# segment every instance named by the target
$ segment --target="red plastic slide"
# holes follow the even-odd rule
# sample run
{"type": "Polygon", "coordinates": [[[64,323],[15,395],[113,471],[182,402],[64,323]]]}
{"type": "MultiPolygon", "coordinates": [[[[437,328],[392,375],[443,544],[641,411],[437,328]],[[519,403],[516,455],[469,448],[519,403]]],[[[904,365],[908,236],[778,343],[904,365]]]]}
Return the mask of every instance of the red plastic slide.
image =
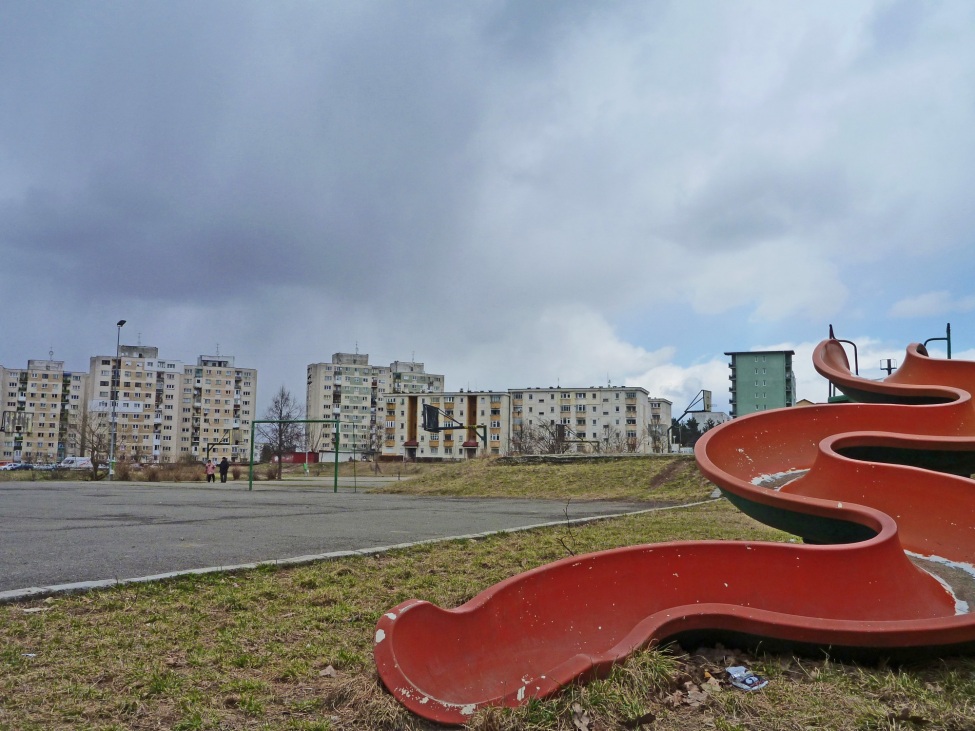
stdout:
{"type": "Polygon", "coordinates": [[[806,544],[751,542],[680,542],[635,546],[568,558],[507,579],[451,611],[414,599],[392,608],[377,624],[374,651],[378,671],[387,688],[411,711],[438,722],[462,725],[479,706],[514,705],[555,693],[566,684],[600,675],[636,649],[683,634],[739,635],[842,648],[972,649],[975,645],[975,618],[966,601],[975,597],[975,485],[968,477],[975,469],[975,362],[930,359],[921,345],[910,345],[903,366],[885,381],[875,382],[853,376],[840,342],[827,339],[814,352],[815,368],[857,403],[819,405],[762,412],[732,420],[704,434],[695,451],[700,468],[735,505],[753,517],[802,537],[806,544]]]}

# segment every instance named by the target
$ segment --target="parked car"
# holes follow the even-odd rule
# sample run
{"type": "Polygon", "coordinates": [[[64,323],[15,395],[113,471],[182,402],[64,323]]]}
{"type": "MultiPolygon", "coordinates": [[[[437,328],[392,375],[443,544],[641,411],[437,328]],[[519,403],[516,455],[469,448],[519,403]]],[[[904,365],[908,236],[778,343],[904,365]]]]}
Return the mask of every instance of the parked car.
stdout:
{"type": "Polygon", "coordinates": [[[0,470],[8,471],[23,470],[33,470],[34,466],[29,463],[10,463],[0,467],[0,470]]]}
{"type": "Polygon", "coordinates": [[[60,464],[60,468],[73,469],[92,469],[92,464],[91,459],[87,457],[66,457],[60,464]]]}

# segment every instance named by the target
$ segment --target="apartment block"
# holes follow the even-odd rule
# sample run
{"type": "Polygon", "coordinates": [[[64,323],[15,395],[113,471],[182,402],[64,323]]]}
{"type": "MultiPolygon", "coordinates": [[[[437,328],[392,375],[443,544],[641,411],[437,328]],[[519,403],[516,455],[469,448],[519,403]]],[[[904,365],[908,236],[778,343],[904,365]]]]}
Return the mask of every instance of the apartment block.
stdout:
{"type": "Polygon", "coordinates": [[[64,371],[64,362],[52,360],[29,360],[26,369],[7,369],[0,366],[0,387],[2,395],[0,416],[0,462],[19,461],[37,463],[53,463],[61,460],[69,453],[76,438],[87,374],[64,371]]]}
{"type": "Polygon", "coordinates": [[[387,395],[383,401],[380,416],[383,436],[381,452],[384,457],[400,457],[423,460],[455,460],[484,455],[507,455],[511,439],[509,418],[511,398],[507,392],[481,391],[460,391],[437,394],[405,393],[387,395]],[[428,432],[422,429],[423,408],[426,404],[437,408],[441,432],[428,432]]]}
{"type": "Polygon", "coordinates": [[[793,406],[796,398],[796,383],[792,365],[793,350],[785,351],[737,351],[724,353],[730,357],[730,394],[731,416],[735,417],[763,410],[793,406]]]}
{"type": "Polygon", "coordinates": [[[160,359],[157,347],[121,345],[117,363],[114,356],[95,356],[90,359],[89,384],[86,402],[89,417],[110,425],[114,414],[116,425],[116,458],[144,462],[174,462],[189,455],[197,459],[226,457],[231,460],[247,460],[250,455],[250,425],[256,397],[257,370],[235,367],[233,356],[199,356],[195,365],[185,365],[182,361],[160,359]]]}
{"type": "MultiPolygon", "coordinates": [[[[380,450],[385,437],[376,411],[390,393],[435,393],[443,390],[444,376],[425,373],[424,364],[411,361],[395,361],[389,366],[370,365],[368,354],[334,353],[330,363],[309,364],[307,368],[306,391],[306,413],[308,419],[340,420],[338,439],[340,454],[370,454],[380,450]]],[[[335,431],[332,425],[312,425],[308,427],[309,447],[316,452],[335,452],[335,431]]]]}
{"type": "Polygon", "coordinates": [[[651,398],[646,390],[638,387],[606,388],[534,388],[479,392],[446,392],[439,394],[390,394],[380,401],[378,419],[382,424],[383,437],[381,452],[382,457],[427,460],[459,460],[476,456],[552,452],[594,453],[663,453],[669,451],[668,435],[673,405],[668,399],[651,398]],[[423,408],[427,404],[438,409],[441,431],[430,432],[423,430],[423,408]],[[453,429],[444,428],[453,423],[458,425],[453,429]]]}
{"type": "Polygon", "coordinates": [[[511,389],[511,451],[515,453],[550,452],[602,453],[607,452],[660,453],[668,451],[667,434],[672,414],[672,401],[650,396],[645,388],[628,387],[552,388],[511,389]]]}
{"type": "Polygon", "coordinates": [[[393,393],[423,393],[430,394],[444,392],[444,375],[426,373],[424,364],[412,361],[407,362],[401,361],[394,361],[389,368],[393,393]]]}
{"type": "MultiPolygon", "coordinates": [[[[114,355],[97,355],[90,358],[86,418],[91,425],[101,424],[103,431],[111,432],[111,421],[115,418],[115,458],[142,462],[175,461],[178,457],[179,412],[178,408],[183,366],[181,362],[159,359],[157,347],[137,345],[120,345],[118,361],[114,355]]],[[[82,438],[94,436],[88,428],[82,438]]],[[[85,445],[79,444],[80,451],[84,451],[85,445]]]]}
{"type": "Polygon", "coordinates": [[[257,369],[235,367],[234,357],[201,355],[194,366],[185,366],[180,400],[179,453],[184,454],[188,452],[200,459],[221,459],[225,457],[230,461],[249,461],[251,456],[251,424],[255,417],[257,385],[257,369]]]}

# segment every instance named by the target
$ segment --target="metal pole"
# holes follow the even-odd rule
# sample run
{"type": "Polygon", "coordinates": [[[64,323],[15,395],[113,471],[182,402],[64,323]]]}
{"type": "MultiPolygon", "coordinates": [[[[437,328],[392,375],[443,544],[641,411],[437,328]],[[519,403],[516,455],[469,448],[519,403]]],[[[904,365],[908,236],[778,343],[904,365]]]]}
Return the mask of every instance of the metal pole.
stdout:
{"type": "Polygon", "coordinates": [[[340,440],[339,429],[340,419],[339,421],[340,412],[336,411],[335,416],[334,450],[335,448],[334,467],[333,492],[337,494],[339,463],[339,446],[340,440]]]}
{"type": "Polygon", "coordinates": [[[922,345],[926,348],[928,343],[934,341],[946,341],[947,347],[947,359],[951,359],[951,340],[950,323],[947,323],[946,328],[946,336],[942,338],[941,337],[931,338],[924,341],[922,345]]]}
{"type": "Polygon", "coordinates": [[[255,423],[252,419],[251,424],[250,451],[249,470],[249,484],[248,491],[252,490],[253,484],[253,474],[254,452],[255,423]]]}
{"type": "MultiPolygon", "coordinates": [[[[109,451],[109,481],[114,480],[115,451],[116,444],[117,428],[116,406],[118,398],[118,388],[120,384],[121,373],[120,354],[120,335],[121,327],[126,324],[126,320],[119,320],[117,323],[117,337],[116,356],[113,369],[113,379],[114,391],[110,391],[110,395],[112,395],[110,440],[109,451]]],[[[97,464],[94,469],[97,471],[97,464]]]]}

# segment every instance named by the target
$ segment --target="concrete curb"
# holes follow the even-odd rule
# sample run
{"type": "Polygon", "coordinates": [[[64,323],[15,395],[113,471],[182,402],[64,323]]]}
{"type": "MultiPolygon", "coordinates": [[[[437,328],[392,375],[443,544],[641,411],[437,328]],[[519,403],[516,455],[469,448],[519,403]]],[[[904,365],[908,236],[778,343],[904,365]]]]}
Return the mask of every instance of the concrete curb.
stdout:
{"type": "Polygon", "coordinates": [[[184,576],[225,572],[230,573],[267,566],[293,566],[357,556],[368,556],[423,545],[459,540],[473,540],[482,539],[495,535],[528,531],[558,526],[581,524],[622,517],[687,508],[715,502],[720,498],[711,499],[678,505],[653,508],[636,511],[550,522],[508,529],[472,534],[453,536],[354,550],[332,552],[233,565],[198,568],[125,579],[107,579],[4,591],[0,592],[0,605],[61,595],[87,592],[93,590],[164,580],[184,576]]]}

